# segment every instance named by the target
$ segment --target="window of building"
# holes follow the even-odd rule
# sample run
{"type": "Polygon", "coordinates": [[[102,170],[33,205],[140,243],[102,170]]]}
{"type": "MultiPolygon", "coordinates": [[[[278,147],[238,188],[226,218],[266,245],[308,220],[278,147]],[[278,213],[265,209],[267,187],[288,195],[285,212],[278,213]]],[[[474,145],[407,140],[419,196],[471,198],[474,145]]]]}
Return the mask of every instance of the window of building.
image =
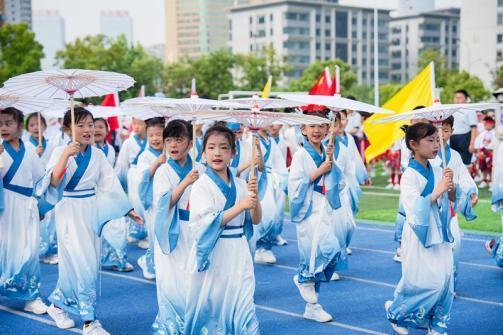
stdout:
{"type": "Polygon", "coordinates": [[[401,58],[402,53],[401,52],[400,50],[396,50],[398,51],[394,51],[391,53],[391,57],[394,58],[401,58]]]}
{"type": "Polygon", "coordinates": [[[500,49],[500,51],[497,51],[497,61],[501,61],[503,57],[503,53],[500,49]]]}
{"type": "Polygon", "coordinates": [[[503,43],[503,34],[498,34],[497,37],[497,43],[503,43]]]}
{"type": "Polygon", "coordinates": [[[503,0],[498,0],[498,7],[503,7],[503,0]]]}
{"type": "Polygon", "coordinates": [[[258,19],[258,23],[260,24],[264,24],[265,22],[265,16],[259,16],[258,19]]]}
{"type": "Polygon", "coordinates": [[[328,15],[326,16],[325,17],[325,23],[330,23],[330,16],[328,15]]]}
{"type": "Polygon", "coordinates": [[[348,36],[348,13],[344,11],[337,11],[335,17],[335,23],[336,37],[347,38],[348,36]]]}
{"type": "Polygon", "coordinates": [[[270,28],[270,36],[273,36],[273,28],[270,28]]]}
{"type": "Polygon", "coordinates": [[[308,14],[306,13],[300,13],[299,16],[299,20],[302,21],[308,21],[308,14]]]}
{"type": "Polygon", "coordinates": [[[325,43],[325,50],[330,51],[331,49],[331,44],[329,43],[325,43]]]}
{"type": "Polygon", "coordinates": [[[348,61],[348,47],[347,43],[336,43],[335,49],[336,47],[335,54],[336,58],[338,58],[346,62],[348,61]]]}
{"type": "Polygon", "coordinates": [[[503,15],[502,13],[498,13],[497,18],[497,24],[499,25],[503,25],[503,15]]]}
{"type": "Polygon", "coordinates": [[[320,36],[321,32],[320,33],[320,29],[316,29],[316,36],[320,36]]]}
{"type": "Polygon", "coordinates": [[[252,24],[253,22],[253,17],[250,16],[249,19],[249,23],[252,24]]]}
{"type": "Polygon", "coordinates": [[[272,22],[274,17],[272,13],[270,15],[270,21],[272,22]]]}
{"type": "Polygon", "coordinates": [[[321,19],[321,15],[320,14],[316,14],[316,22],[320,22],[321,19]]]}
{"type": "Polygon", "coordinates": [[[325,31],[325,35],[326,37],[330,37],[331,36],[331,32],[330,29],[326,29],[325,31]]]}

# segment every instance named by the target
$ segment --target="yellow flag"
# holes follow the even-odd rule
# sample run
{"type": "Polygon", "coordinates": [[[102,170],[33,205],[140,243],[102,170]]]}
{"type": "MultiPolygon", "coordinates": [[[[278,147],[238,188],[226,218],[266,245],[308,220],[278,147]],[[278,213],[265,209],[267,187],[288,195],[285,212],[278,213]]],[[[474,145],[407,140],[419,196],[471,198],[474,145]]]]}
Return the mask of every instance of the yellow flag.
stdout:
{"type": "MultiPolygon", "coordinates": [[[[433,105],[435,84],[434,63],[432,62],[411,81],[381,107],[399,113],[401,113],[413,110],[416,106],[429,106],[433,105]]],[[[404,136],[404,132],[399,127],[408,123],[408,121],[400,121],[392,123],[376,124],[371,122],[387,116],[380,114],[374,114],[364,122],[364,131],[371,145],[365,151],[366,160],[370,161],[380,155],[390,148],[393,144],[404,136]]]]}
{"type": "Polygon", "coordinates": [[[263,98],[269,98],[269,96],[272,84],[272,76],[270,75],[266,84],[263,90],[262,97],[263,98]]]}

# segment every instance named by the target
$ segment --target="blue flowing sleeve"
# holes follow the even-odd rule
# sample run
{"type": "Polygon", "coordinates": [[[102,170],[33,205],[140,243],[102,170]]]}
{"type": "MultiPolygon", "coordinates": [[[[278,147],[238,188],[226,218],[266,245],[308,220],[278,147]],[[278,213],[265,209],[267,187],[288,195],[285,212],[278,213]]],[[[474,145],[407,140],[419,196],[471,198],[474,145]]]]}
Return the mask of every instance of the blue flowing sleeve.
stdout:
{"type": "Polygon", "coordinates": [[[218,240],[224,229],[222,225],[224,211],[218,211],[207,214],[206,218],[209,220],[209,224],[203,229],[201,233],[196,239],[196,248],[197,262],[198,272],[202,272],[208,269],[210,265],[209,257],[215,246],[218,240]]]}
{"type": "Polygon", "coordinates": [[[146,170],[140,172],[139,187],[138,191],[140,200],[145,210],[148,210],[152,206],[153,196],[153,179],[150,175],[150,170],[146,169],[146,170]]]}
{"type": "Polygon", "coordinates": [[[460,212],[466,219],[467,221],[471,221],[477,218],[477,215],[473,211],[471,204],[471,194],[478,194],[476,187],[471,188],[466,190],[459,185],[457,185],[456,188],[457,200],[456,198],[455,208],[456,212],[460,212]]]}
{"type": "Polygon", "coordinates": [[[155,236],[163,253],[168,254],[175,250],[180,232],[178,209],[178,204],[170,208],[172,191],[168,191],[160,197],[156,204],[156,208],[154,224],[154,230],[155,236]]]}

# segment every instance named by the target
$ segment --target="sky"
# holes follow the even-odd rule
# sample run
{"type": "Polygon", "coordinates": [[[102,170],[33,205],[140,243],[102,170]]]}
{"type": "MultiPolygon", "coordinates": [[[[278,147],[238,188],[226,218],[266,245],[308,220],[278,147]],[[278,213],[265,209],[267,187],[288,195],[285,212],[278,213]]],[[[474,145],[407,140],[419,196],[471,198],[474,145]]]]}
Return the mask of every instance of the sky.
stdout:
{"type": "MultiPolygon", "coordinates": [[[[34,11],[41,10],[58,10],[60,14],[65,20],[65,32],[66,42],[72,42],[75,38],[89,35],[95,35],[100,33],[100,12],[103,10],[123,10],[128,11],[133,21],[133,39],[145,46],[164,43],[164,0],[32,0],[32,6],[34,11]]],[[[367,7],[371,7],[377,4],[379,8],[384,8],[393,9],[397,8],[398,0],[339,0],[339,4],[347,4],[367,7]]],[[[460,8],[462,0],[436,0],[436,8],[442,8],[455,6],[460,8]]]]}

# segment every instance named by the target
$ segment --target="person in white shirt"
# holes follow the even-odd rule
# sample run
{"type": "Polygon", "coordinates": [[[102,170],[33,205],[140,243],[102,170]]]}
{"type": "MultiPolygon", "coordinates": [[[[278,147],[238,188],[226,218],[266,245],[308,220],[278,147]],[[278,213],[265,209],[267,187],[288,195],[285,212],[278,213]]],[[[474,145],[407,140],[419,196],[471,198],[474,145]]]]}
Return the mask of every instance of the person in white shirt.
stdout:
{"type": "Polygon", "coordinates": [[[479,185],[479,188],[483,188],[489,186],[491,181],[492,170],[493,152],[496,148],[497,142],[495,126],[495,121],[491,116],[487,116],[483,119],[484,123],[484,131],[480,133],[477,137],[475,141],[475,147],[477,154],[477,161],[479,169],[482,174],[483,180],[479,185]]]}
{"type": "MultiPolygon", "coordinates": [[[[475,150],[474,146],[477,135],[477,127],[478,121],[476,112],[472,110],[461,110],[454,113],[454,132],[451,138],[451,148],[459,152],[465,165],[470,165],[472,160],[472,155],[475,150]]],[[[465,90],[462,89],[455,91],[453,101],[456,104],[469,103],[469,93],[465,90]]]]}

